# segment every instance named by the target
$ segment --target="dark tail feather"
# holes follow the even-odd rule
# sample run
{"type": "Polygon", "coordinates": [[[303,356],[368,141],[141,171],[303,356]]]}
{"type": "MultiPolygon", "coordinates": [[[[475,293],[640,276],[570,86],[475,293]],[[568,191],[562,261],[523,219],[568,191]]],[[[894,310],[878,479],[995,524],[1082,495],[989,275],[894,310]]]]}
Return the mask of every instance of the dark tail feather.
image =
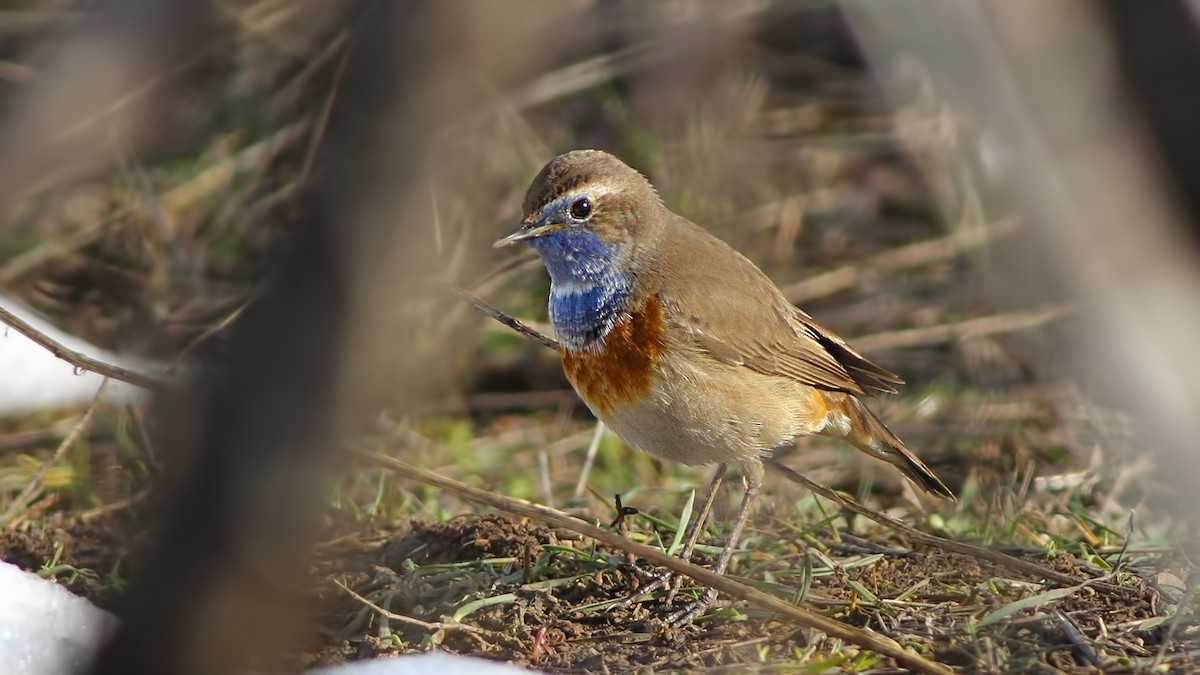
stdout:
{"type": "Polygon", "coordinates": [[[914,454],[869,410],[858,400],[852,396],[844,394],[827,394],[831,418],[822,434],[845,439],[865,453],[891,464],[910,480],[927,492],[953,501],[956,497],[947,486],[914,454]],[[835,415],[845,415],[845,421],[835,415]]]}

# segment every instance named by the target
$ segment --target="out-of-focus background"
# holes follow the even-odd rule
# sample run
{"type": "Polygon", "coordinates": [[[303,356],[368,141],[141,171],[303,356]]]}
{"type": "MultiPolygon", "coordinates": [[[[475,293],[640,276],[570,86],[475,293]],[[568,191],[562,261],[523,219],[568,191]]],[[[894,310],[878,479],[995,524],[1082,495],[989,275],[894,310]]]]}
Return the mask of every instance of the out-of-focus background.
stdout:
{"type": "MultiPolygon", "coordinates": [[[[328,384],[332,448],[345,445],[390,455],[481,488],[611,521],[614,493],[639,510],[630,536],[665,544],[709,471],[654,461],[598,429],[563,377],[557,354],[490,319],[456,295],[461,288],[545,332],[547,278],[534,253],[490,248],[519,218],[523,190],[543,163],[568,148],[604,147],[646,174],[672,209],[704,226],[756,261],[795,302],[908,383],[870,405],[961,497],[956,505],[930,502],[881,465],[828,439],[808,439],[786,454],[788,466],[930,533],[1026,557],[1078,583],[1053,582],[915,541],[772,479],[736,563],[737,577],[966,671],[1194,668],[1194,410],[1195,285],[1185,189],[1174,183],[1134,89],[1122,88],[1122,52],[1105,10],[1016,8],[1022,3],[751,1],[432,3],[388,12],[351,0],[208,0],[90,3],[24,0],[0,10],[0,305],[90,357],[180,384],[247,352],[238,323],[274,297],[264,282],[304,251],[312,231],[328,234],[343,311],[292,314],[281,345],[346,325],[328,384]],[[581,482],[586,452],[598,442],[594,463],[581,482]]],[[[292,669],[437,648],[567,672],[742,668],[870,671],[896,666],[884,658],[744,608],[716,611],[685,641],[652,625],[650,607],[600,611],[629,587],[617,556],[564,533],[500,516],[377,467],[330,461],[312,529],[311,613],[281,658],[292,669]]],[[[10,327],[0,338],[0,556],[124,616],[131,580],[154,563],[162,495],[200,464],[178,439],[218,419],[125,385],[60,362],[10,327]]],[[[239,484],[272,484],[276,463],[233,465],[239,484]]],[[[720,506],[711,544],[730,510],[720,506]]]]}

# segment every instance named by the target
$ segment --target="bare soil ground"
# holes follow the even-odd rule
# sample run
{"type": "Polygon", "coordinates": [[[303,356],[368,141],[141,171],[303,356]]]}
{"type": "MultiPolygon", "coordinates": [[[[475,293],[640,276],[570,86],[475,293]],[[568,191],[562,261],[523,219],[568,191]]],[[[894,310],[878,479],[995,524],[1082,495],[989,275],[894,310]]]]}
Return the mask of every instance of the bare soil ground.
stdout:
{"type": "MultiPolygon", "coordinates": [[[[317,666],[434,648],[527,665],[551,672],[773,672],[801,662],[814,671],[887,672],[899,669],[888,660],[743,606],[715,608],[692,626],[674,629],[660,620],[666,608],[661,592],[626,607],[612,607],[650,577],[636,572],[623,553],[600,548],[571,532],[555,531],[496,515],[463,516],[446,522],[408,521],[387,532],[353,532],[331,540],[318,557],[321,617],[311,652],[295,659],[296,666],[317,666]]],[[[1102,556],[1091,561],[1069,554],[1019,553],[1077,581],[1077,585],[1051,585],[979,559],[910,544],[884,532],[861,538],[830,523],[786,544],[787,556],[755,552],[756,541],[794,536],[794,528],[755,531],[734,572],[782,595],[802,593],[804,602],[841,621],[881,633],[936,660],[967,672],[1192,672],[1199,666],[1200,630],[1193,613],[1184,611],[1194,570],[1178,551],[1102,556]]],[[[10,532],[0,535],[0,558],[53,578],[103,606],[111,606],[127,564],[128,528],[116,518],[33,534],[10,532]]],[[[631,536],[671,536],[633,528],[631,536]]],[[[685,583],[682,599],[699,590],[685,583]]]]}
{"type": "MultiPolygon", "coordinates": [[[[554,672],[735,672],[758,668],[766,671],[801,659],[815,669],[881,672],[897,667],[868,653],[743,607],[712,610],[703,620],[685,628],[670,628],[660,618],[665,607],[661,593],[625,608],[611,609],[615,602],[626,598],[640,581],[620,552],[601,550],[577,538],[493,515],[417,525],[411,531],[386,539],[370,569],[348,577],[358,596],[350,636],[328,658],[399,653],[432,641],[452,651],[526,664],[554,672]],[[449,626],[408,625],[368,607],[362,598],[379,607],[406,607],[410,617],[435,624],[456,617],[449,626]]],[[[1185,594],[1186,563],[1167,554],[1115,569],[1101,568],[1070,555],[1028,557],[1078,581],[1078,586],[1050,587],[984,561],[925,547],[915,548],[882,532],[868,540],[825,528],[814,532],[815,544],[794,543],[792,555],[765,560],[748,550],[735,574],[754,568],[751,578],[781,593],[792,589],[784,579],[808,578],[804,601],[847,623],[880,632],[941,662],[972,672],[1141,671],[1154,664],[1169,672],[1188,672],[1196,668],[1200,634],[1193,618],[1171,620],[1185,594]],[[1102,579],[1116,587],[1099,591],[1091,586],[1102,579]]],[[[759,532],[760,537],[785,537],[785,531],[759,532]]]]}

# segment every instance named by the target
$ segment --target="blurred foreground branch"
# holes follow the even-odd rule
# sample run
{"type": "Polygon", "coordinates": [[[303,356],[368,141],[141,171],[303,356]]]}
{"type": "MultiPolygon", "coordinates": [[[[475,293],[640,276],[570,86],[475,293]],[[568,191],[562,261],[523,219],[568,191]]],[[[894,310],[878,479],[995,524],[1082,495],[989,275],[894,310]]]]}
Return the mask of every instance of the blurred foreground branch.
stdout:
{"type": "Polygon", "coordinates": [[[1194,235],[1200,215],[1200,135],[1195,122],[1200,112],[1200,94],[1194,84],[1200,68],[1200,35],[1193,6],[1181,0],[1147,3],[1017,2],[1006,0],[964,3],[953,0],[842,0],[842,5],[878,76],[894,99],[898,131],[936,175],[972,175],[969,191],[982,193],[984,205],[1020,210],[1030,224],[1021,236],[1019,252],[998,266],[994,280],[999,288],[1041,303],[1050,289],[1062,285],[1082,310],[1087,343],[1059,345],[1069,361],[1083,354],[1082,375],[1099,374],[1108,396],[1122,401],[1148,419],[1166,476],[1181,482],[1182,492],[1194,499],[1200,460],[1194,440],[1200,435],[1200,356],[1194,340],[1200,329],[1200,248],[1194,235]]]}
{"type": "Polygon", "coordinates": [[[304,633],[307,558],[316,537],[337,435],[361,398],[347,365],[368,339],[361,319],[373,297],[367,286],[404,283],[382,260],[397,251],[414,213],[403,208],[408,187],[417,183],[433,117],[446,109],[447,97],[429,94],[426,79],[440,62],[429,34],[437,34],[442,9],[433,3],[357,3],[347,13],[357,27],[315,164],[318,168],[307,185],[265,288],[230,328],[227,355],[220,364],[207,365],[183,391],[155,401],[168,467],[151,512],[162,514],[159,538],[125,594],[121,627],[92,664],[92,673],[239,673],[251,664],[274,667],[304,633]],[[385,175],[391,184],[388,191],[379,190],[385,175]]]}

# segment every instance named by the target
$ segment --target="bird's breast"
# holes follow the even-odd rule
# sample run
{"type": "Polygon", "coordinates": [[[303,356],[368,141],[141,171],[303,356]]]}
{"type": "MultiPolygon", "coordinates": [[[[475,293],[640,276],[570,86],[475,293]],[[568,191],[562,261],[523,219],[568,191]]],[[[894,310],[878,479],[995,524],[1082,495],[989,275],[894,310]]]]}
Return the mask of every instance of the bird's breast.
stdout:
{"type": "Polygon", "coordinates": [[[621,316],[608,332],[593,345],[580,349],[563,346],[561,352],[565,374],[579,394],[593,411],[602,417],[619,406],[638,401],[647,396],[654,382],[657,363],[664,353],[666,346],[662,305],[657,296],[651,296],[644,303],[621,316]]]}
{"type": "Polygon", "coordinates": [[[595,346],[625,314],[629,293],[627,284],[621,276],[611,273],[592,283],[587,283],[555,281],[552,285],[549,303],[549,314],[559,341],[566,347],[577,350],[595,346]]]}

